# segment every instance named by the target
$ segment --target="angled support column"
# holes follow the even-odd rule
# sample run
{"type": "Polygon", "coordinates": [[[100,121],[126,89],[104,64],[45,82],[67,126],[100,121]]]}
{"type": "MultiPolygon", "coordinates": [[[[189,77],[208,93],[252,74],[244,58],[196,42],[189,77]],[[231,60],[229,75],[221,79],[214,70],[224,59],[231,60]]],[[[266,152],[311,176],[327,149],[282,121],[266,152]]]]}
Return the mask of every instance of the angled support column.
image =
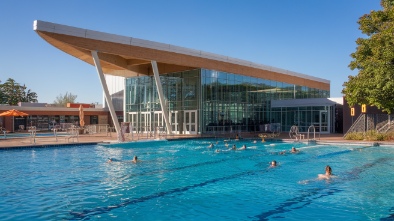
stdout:
{"type": "Polygon", "coordinates": [[[172,134],[172,129],[169,120],[168,110],[166,101],[163,94],[162,85],[160,80],[159,73],[157,65],[157,62],[152,60],[151,62],[155,80],[159,97],[161,107],[164,117],[166,125],[167,130],[167,134],[172,134]]]}
{"type": "Polygon", "coordinates": [[[109,91],[107,85],[101,66],[100,61],[98,56],[97,51],[91,51],[92,56],[96,67],[97,72],[99,76],[105,96],[105,99],[109,107],[111,117],[115,127],[117,133],[117,137],[119,142],[123,142],[124,141],[121,130],[112,101],[110,97],[109,91]]]}

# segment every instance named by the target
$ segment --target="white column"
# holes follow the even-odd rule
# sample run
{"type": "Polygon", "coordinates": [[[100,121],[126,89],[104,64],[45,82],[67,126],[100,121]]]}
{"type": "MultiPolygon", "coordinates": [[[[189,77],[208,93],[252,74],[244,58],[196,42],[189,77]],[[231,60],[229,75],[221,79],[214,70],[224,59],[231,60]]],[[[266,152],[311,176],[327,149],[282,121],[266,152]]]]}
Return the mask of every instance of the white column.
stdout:
{"type": "Polygon", "coordinates": [[[166,122],[167,132],[168,134],[172,134],[172,129],[169,121],[169,117],[167,105],[166,101],[163,94],[162,85],[160,80],[159,73],[156,61],[154,61],[152,60],[151,62],[155,80],[159,97],[161,108],[164,116],[165,124],[166,122]]]}
{"type": "Polygon", "coordinates": [[[98,57],[97,51],[91,51],[92,56],[96,67],[97,72],[99,76],[105,96],[105,99],[108,105],[113,122],[117,133],[118,141],[121,142],[123,141],[122,137],[121,130],[112,101],[110,97],[109,91],[107,85],[101,66],[100,61],[98,57]]]}

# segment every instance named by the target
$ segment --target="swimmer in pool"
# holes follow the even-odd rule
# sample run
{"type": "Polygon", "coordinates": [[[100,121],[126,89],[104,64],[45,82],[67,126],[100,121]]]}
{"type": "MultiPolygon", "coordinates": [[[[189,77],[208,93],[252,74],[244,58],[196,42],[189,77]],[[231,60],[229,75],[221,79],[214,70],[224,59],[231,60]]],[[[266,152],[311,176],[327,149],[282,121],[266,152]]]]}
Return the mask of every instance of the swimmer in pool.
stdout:
{"type": "Polygon", "coordinates": [[[243,145],[242,147],[237,150],[246,150],[246,145],[243,145]]]}
{"type": "Polygon", "coordinates": [[[236,145],[235,144],[232,146],[232,150],[236,150],[236,145]]]}
{"type": "Polygon", "coordinates": [[[274,160],[273,160],[270,165],[270,167],[276,167],[277,166],[277,162],[274,160]]]}
{"type": "Polygon", "coordinates": [[[290,152],[293,153],[298,153],[300,151],[298,150],[294,147],[293,146],[290,152]]]}
{"type": "Polygon", "coordinates": [[[330,166],[328,164],[325,169],[325,174],[318,174],[318,179],[331,179],[329,178],[333,177],[332,170],[330,166]]]}
{"type": "Polygon", "coordinates": [[[121,162],[121,161],[115,158],[108,158],[107,164],[108,163],[115,163],[116,162],[117,163],[121,162]]]}
{"type": "Polygon", "coordinates": [[[211,143],[208,147],[208,148],[212,148],[214,145],[211,143]]]}
{"type": "Polygon", "coordinates": [[[137,156],[134,156],[132,162],[133,163],[137,163],[139,161],[137,156]]]}

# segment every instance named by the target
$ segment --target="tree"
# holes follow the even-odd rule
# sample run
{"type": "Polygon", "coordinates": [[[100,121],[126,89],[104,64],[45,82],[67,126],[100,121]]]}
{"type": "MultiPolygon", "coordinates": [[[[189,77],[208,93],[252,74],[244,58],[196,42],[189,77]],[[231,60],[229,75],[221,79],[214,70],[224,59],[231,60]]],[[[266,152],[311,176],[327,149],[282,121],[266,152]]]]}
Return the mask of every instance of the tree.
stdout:
{"type": "Polygon", "coordinates": [[[64,95],[61,94],[57,96],[55,102],[54,100],[54,105],[57,106],[62,107],[66,107],[67,105],[67,103],[75,103],[75,101],[77,97],[77,95],[74,95],[70,93],[66,92],[66,94],[64,95]]]}
{"type": "Polygon", "coordinates": [[[23,86],[18,83],[14,81],[14,79],[10,78],[5,82],[6,83],[0,84],[0,103],[5,104],[13,105],[17,105],[19,101],[20,102],[37,102],[37,94],[29,89],[30,90],[26,91],[27,88],[24,84],[23,86]]]}
{"type": "Polygon", "coordinates": [[[359,71],[358,75],[348,77],[348,81],[344,83],[342,92],[351,106],[358,104],[365,104],[377,107],[390,114],[394,109],[394,22],[394,0],[381,0],[382,11],[371,11],[370,14],[365,14],[358,20],[359,28],[367,37],[365,38],[358,38],[356,42],[358,46],[355,52],[350,55],[353,59],[349,65],[350,69],[359,71]]]}

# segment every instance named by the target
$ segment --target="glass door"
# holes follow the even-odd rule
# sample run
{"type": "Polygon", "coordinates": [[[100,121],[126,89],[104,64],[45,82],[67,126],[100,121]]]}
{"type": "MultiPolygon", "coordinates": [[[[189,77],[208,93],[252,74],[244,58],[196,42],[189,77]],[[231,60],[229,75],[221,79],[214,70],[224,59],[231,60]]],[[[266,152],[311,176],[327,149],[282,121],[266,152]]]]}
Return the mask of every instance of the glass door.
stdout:
{"type": "Polygon", "coordinates": [[[141,129],[143,133],[150,133],[151,131],[151,113],[149,112],[141,112],[140,118],[141,117],[140,121],[141,123],[141,129]]]}
{"type": "Polygon", "coordinates": [[[321,134],[322,133],[329,133],[329,116],[328,111],[323,110],[321,111],[320,112],[320,119],[319,124],[321,134]]]}
{"type": "Polygon", "coordinates": [[[172,128],[172,133],[177,134],[179,134],[178,127],[178,111],[171,111],[170,114],[170,124],[172,128]]]}
{"type": "Polygon", "coordinates": [[[130,131],[131,133],[135,133],[138,132],[138,112],[129,112],[129,117],[130,127],[130,131]]]}
{"type": "Polygon", "coordinates": [[[164,128],[165,128],[164,125],[165,125],[164,120],[163,112],[161,111],[155,111],[154,114],[154,123],[153,121],[154,129],[157,131],[155,132],[160,132],[165,131],[164,128]]]}
{"type": "Polygon", "coordinates": [[[184,128],[183,133],[186,134],[197,134],[197,110],[186,110],[188,111],[184,111],[184,128]]]}

